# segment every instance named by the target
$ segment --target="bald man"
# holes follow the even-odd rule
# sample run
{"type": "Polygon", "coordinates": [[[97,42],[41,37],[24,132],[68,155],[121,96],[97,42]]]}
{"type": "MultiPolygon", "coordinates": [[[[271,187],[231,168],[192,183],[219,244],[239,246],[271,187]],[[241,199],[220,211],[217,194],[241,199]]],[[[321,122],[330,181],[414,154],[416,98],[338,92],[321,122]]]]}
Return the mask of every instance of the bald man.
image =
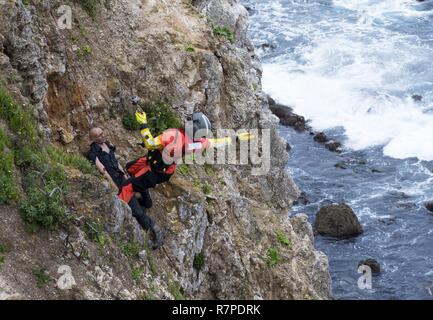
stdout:
{"type": "Polygon", "coordinates": [[[99,172],[106,178],[115,189],[121,188],[121,187],[126,180],[125,177],[126,175],[124,170],[118,161],[115,154],[116,148],[109,143],[106,138],[103,129],[96,127],[91,129],[89,134],[93,144],[90,145],[90,151],[88,155],[89,160],[94,163],[99,172]]]}
{"type": "MultiPolygon", "coordinates": [[[[115,152],[116,148],[108,142],[103,130],[100,128],[96,127],[91,129],[89,134],[92,141],[88,155],[89,160],[94,163],[99,172],[105,177],[115,189],[119,192],[127,182],[128,175],[118,161],[115,152]]],[[[164,229],[159,228],[149,216],[145,212],[142,207],[149,208],[152,206],[152,201],[148,190],[146,190],[141,193],[141,197],[139,200],[134,196],[129,200],[128,205],[130,206],[133,215],[141,226],[146,230],[150,231],[151,238],[153,241],[152,248],[155,249],[163,244],[166,233],[164,229]]]]}

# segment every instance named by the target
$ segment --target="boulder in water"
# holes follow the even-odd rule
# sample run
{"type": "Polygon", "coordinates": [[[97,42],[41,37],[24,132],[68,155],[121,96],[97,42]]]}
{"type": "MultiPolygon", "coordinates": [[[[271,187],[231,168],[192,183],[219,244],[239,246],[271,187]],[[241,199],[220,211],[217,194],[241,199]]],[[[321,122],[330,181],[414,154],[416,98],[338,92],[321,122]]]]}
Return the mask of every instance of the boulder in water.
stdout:
{"type": "Polygon", "coordinates": [[[280,119],[280,123],[285,126],[289,126],[293,128],[298,131],[303,131],[307,130],[306,122],[305,118],[294,113],[292,108],[288,106],[283,105],[276,103],[274,99],[268,96],[268,101],[270,110],[280,119]]]}
{"type": "Polygon", "coordinates": [[[260,45],[259,48],[261,48],[261,49],[266,51],[267,50],[274,50],[276,47],[276,45],[271,43],[264,43],[260,45]]]}
{"type": "Polygon", "coordinates": [[[412,94],[412,99],[417,102],[418,102],[422,101],[423,97],[422,96],[418,94],[414,94],[413,96],[412,94]]]}
{"type": "Polygon", "coordinates": [[[348,167],[346,163],[343,162],[339,162],[335,164],[334,166],[335,168],[344,169],[342,170],[348,169],[348,167]]]}
{"type": "Polygon", "coordinates": [[[319,143],[324,143],[328,142],[328,139],[325,133],[323,132],[319,132],[314,136],[314,140],[319,143]]]}
{"type": "Polygon", "coordinates": [[[341,143],[339,142],[329,142],[325,144],[325,147],[329,150],[333,152],[341,152],[341,143]]]}
{"type": "Polygon", "coordinates": [[[427,209],[431,212],[433,212],[433,200],[426,202],[425,205],[426,209],[427,209]]]}
{"type": "Polygon", "coordinates": [[[378,222],[382,223],[386,225],[390,225],[395,223],[397,222],[397,218],[395,216],[385,215],[387,216],[382,216],[378,218],[378,222]]]}
{"type": "Polygon", "coordinates": [[[315,231],[319,234],[325,236],[330,236],[340,238],[344,238],[355,237],[363,233],[363,229],[356,215],[350,207],[346,203],[340,204],[333,204],[322,207],[316,215],[314,226],[315,231]]]}
{"type": "Polygon", "coordinates": [[[305,192],[301,192],[300,196],[292,203],[295,205],[306,205],[310,202],[306,193],[305,192]]]}
{"type": "Polygon", "coordinates": [[[374,259],[370,258],[367,259],[360,262],[359,261],[358,267],[364,265],[370,267],[373,275],[377,275],[380,274],[381,270],[379,262],[374,259]]]}

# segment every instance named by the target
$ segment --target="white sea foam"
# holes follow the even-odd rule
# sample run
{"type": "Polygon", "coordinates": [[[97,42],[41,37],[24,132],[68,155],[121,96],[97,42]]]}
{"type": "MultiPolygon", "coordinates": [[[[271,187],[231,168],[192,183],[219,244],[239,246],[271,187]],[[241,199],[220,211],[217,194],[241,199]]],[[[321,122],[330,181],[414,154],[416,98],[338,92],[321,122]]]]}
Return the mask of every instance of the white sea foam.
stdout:
{"type": "MultiPolygon", "coordinates": [[[[282,24],[285,15],[280,10],[275,16],[282,29],[281,34],[289,41],[296,35],[305,37],[307,45],[297,46],[294,50],[295,54],[285,54],[264,63],[263,89],[279,102],[292,105],[296,112],[312,120],[313,127],[321,130],[339,126],[344,127],[347,138],[345,142],[346,146],[357,150],[376,145],[384,145],[384,154],[396,158],[417,157],[422,160],[433,160],[433,112],[426,112],[433,109],[433,69],[430,65],[433,60],[433,48],[416,35],[374,25],[371,21],[393,22],[387,20],[389,14],[408,16],[426,15],[432,11],[417,11],[413,1],[397,0],[374,1],[362,0],[355,1],[345,0],[334,0],[334,4],[354,11],[359,17],[358,21],[329,19],[321,20],[314,26],[306,24],[302,25],[282,24]],[[416,102],[411,98],[412,94],[421,92],[424,97],[422,102],[416,102]]],[[[281,6],[274,3],[273,9],[282,10],[281,6]]]]}

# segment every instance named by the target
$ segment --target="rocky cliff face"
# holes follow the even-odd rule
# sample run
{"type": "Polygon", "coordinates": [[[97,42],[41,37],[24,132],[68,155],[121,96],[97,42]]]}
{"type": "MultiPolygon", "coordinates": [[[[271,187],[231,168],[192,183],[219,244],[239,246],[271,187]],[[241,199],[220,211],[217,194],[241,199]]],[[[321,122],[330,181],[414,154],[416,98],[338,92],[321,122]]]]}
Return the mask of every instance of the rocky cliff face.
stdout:
{"type": "Polygon", "coordinates": [[[122,163],[141,154],[138,133],[123,129],[121,115],[132,110],[127,98],[136,93],[146,102],[166,100],[183,120],[192,109],[205,112],[216,127],[271,129],[271,169],[266,175],[251,175],[251,166],[219,165],[208,166],[192,165],[184,172],[176,174],[170,182],[153,190],[154,206],[149,213],[160,224],[170,229],[164,248],[153,252],[146,249],[145,235],[131,216],[129,208],[120,202],[103,181],[70,168],[66,168],[71,187],[66,197],[68,208],[75,218],[58,230],[27,234],[16,206],[0,206],[0,243],[6,243],[9,248],[0,269],[0,298],[72,298],[83,299],[116,298],[127,299],[148,298],[298,299],[311,298],[326,299],[330,297],[330,281],[326,256],[313,248],[313,233],[305,216],[288,218],[287,213],[299,192],[286,170],[288,156],[285,143],[278,135],[276,128],[278,121],[269,111],[266,98],[261,90],[261,66],[247,37],[248,12],[235,0],[201,0],[195,1],[113,0],[85,11],[78,1],[34,1],[29,4],[1,2],[0,22],[0,79],[18,102],[33,105],[38,122],[46,140],[68,152],[85,153],[89,143],[87,133],[90,127],[97,125],[105,128],[110,141],[116,145],[122,163]],[[72,29],[58,29],[59,9],[63,5],[71,6],[72,29]],[[47,281],[41,282],[41,264],[47,281]]]}

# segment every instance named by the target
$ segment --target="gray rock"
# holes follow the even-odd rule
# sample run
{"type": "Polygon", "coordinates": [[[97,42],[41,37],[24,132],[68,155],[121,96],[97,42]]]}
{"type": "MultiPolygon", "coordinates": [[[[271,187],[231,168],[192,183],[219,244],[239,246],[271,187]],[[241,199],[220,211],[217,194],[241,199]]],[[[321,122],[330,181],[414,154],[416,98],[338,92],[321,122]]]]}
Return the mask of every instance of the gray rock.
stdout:
{"type": "Polygon", "coordinates": [[[314,224],[314,228],[317,233],[324,236],[329,236],[341,238],[355,237],[363,233],[363,228],[353,210],[346,204],[342,203],[343,204],[333,204],[322,207],[316,216],[316,219],[314,224]]]}
{"type": "Polygon", "coordinates": [[[433,199],[432,201],[426,202],[425,205],[426,209],[427,209],[432,212],[433,212],[433,199]]]}
{"type": "Polygon", "coordinates": [[[273,113],[280,119],[280,123],[285,126],[289,126],[294,128],[295,130],[300,131],[304,131],[307,129],[306,122],[305,118],[294,113],[292,108],[284,105],[278,104],[272,104],[269,106],[272,113],[273,113]]]}
{"type": "Polygon", "coordinates": [[[314,140],[319,143],[324,143],[328,142],[328,139],[325,133],[323,132],[319,132],[314,136],[314,140]]]}
{"type": "Polygon", "coordinates": [[[339,142],[329,142],[325,144],[325,147],[329,150],[333,152],[341,152],[341,143],[339,142]]]}
{"type": "Polygon", "coordinates": [[[346,169],[348,169],[348,166],[343,162],[339,162],[335,164],[334,167],[345,170],[346,169]]]}
{"type": "Polygon", "coordinates": [[[413,96],[412,94],[412,99],[417,102],[418,102],[422,101],[423,97],[421,95],[415,94],[413,96]]]}

